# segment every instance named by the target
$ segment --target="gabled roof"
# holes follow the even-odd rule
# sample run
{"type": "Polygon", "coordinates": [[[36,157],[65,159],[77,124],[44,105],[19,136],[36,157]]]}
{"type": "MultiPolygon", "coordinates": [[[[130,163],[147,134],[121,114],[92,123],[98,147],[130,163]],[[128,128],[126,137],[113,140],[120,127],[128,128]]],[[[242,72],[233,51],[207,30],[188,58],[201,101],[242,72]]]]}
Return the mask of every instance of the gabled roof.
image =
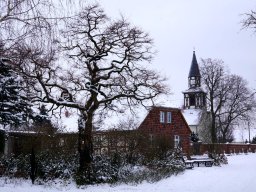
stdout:
{"type": "Polygon", "coordinates": [[[196,57],[195,52],[194,50],[193,53],[192,61],[189,73],[189,76],[187,77],[198,77],[202,76],[200,74],[199,68],[196,57]]]}
{"type": "MultiPolygon", "coordinates": [[[[154,112],[157,112],[155,111],[171,112],[176,113],[175,118],[179,118],[180,116],[183,125],[186,127],[187,131],[191,133],[191,130],[185,118],[182,113],[182,110],[178,108],[169,107],[159,106],[152,106],[149,111],[148,113],[138,128],[139,130],[144,128],[152,131],[151,127],[155,130],[160,123],[162,127],[163,125],[159,120],[159,114],[154,112]]],[[[158,129],[161,130],[164,132],[169,130],[165,127],[165,129],[158,129]]],[[[167,126],[174,126],[174,127],[178,124],[175,125],[172,123],[167,126]]],[[[177,126],[181,126],[180,124],[177,126]]],[[[171,128],[172,130],[173,128],[173,127],[171,128]]]]}

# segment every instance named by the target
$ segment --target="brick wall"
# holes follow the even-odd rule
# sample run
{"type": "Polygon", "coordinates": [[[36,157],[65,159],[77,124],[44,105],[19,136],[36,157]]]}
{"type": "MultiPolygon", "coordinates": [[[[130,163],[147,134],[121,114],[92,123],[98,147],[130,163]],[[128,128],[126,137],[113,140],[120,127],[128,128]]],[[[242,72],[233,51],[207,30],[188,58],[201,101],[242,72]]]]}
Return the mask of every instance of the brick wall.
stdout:
{"type": "Polygon", "coordinates": [[[211,152],[213,150],[218,153],[224,153],[228,154],[235,153],[239,153],[256,152],[256,144],[252,144],[236,143],[229,143],[227,144],[201,144],[200,149],[200,153],[202,154],[206,152],[211,152]]]}

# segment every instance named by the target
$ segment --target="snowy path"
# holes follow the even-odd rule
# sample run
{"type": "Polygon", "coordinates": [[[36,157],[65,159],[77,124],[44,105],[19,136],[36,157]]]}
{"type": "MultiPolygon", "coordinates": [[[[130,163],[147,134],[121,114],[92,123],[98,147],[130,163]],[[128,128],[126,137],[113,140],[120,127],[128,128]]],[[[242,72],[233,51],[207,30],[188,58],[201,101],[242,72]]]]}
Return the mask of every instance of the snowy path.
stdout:
{"type": "Polygon", "coordinates": [[[228,157],[229,163],[228,165],[224,165],[221,167],[196,167],[192,170],[187,170],[182,174],[175,176],[169,178],[156,183],[151,184],[146,182],[136,186],[128,185],[120,185],[113,187],[106,185],[93,186],[85,187],[85,189],[78,189],[73,185],[69,185],[65,188],[58,186],[51,186],[53,187],[45,186],[33,186],[28,182],[20,182],[18,181],[14,184],[4,184],[4,180],[0,178],[0,192],[38,192],[45,191],[49,192],[64,191],[80,192],[84,191],[89,192],[123,192],[121,191],[130,192],[206,192],[229,192],[227,191],[236,192],[251,192],[255,191],[255,186],[254,182],[256,177],[256,154],[250,154],[248,155],[236,155],[228,157]]]}

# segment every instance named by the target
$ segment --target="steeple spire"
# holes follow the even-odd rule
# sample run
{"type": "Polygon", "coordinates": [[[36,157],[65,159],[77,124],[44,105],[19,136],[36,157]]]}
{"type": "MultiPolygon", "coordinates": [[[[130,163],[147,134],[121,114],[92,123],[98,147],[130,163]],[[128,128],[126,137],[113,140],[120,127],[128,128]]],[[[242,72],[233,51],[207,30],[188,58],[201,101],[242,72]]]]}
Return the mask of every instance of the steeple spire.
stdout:
{"type": "Polygon", "coordinates": [[[198,64],[197,61],[195,53],[195,51],[193,51],[193,54],[192,61],[189,73],[189,76],[187,77],[201,77],[198,64]]]}
{"type": "Polygon", "coordinates": [[[206,104],[206,94],[202,88],[201,87],[201,77],[195,53],[195,51],[193,51],[193,56],[188,78],[188,90],[187,90],[183,92],[184,96],[184,105],[186,109],[194,108],[201,109],[205,108],[206,104]]]}

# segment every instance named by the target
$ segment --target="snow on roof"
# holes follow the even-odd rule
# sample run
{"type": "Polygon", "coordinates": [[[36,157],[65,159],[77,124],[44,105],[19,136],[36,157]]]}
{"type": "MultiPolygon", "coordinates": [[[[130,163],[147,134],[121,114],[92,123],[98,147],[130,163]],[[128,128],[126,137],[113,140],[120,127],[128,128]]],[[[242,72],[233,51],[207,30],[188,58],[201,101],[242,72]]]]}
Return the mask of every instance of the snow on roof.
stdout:
{"type": "Polygon", "coordinates": [[[199,118],[201,111],[201,109],[186,109],[182,111],[182,113],[189,126],[194,125],[198,125],[199,123],[199,118]]]}
{"type": "Polygon", "coordinates": [[[182,92],[183,93],[190,93],[201,92],[205,92],[203,88],[199,87],[195,87],[193,88],[189,88],[189,89],[182,92]]]}
{"type": "Polygon", "coordinates": [[[37,134],[40,132],[26,130],[9,130],[6,132],[11,133],[25,134],[37,134]]]}

